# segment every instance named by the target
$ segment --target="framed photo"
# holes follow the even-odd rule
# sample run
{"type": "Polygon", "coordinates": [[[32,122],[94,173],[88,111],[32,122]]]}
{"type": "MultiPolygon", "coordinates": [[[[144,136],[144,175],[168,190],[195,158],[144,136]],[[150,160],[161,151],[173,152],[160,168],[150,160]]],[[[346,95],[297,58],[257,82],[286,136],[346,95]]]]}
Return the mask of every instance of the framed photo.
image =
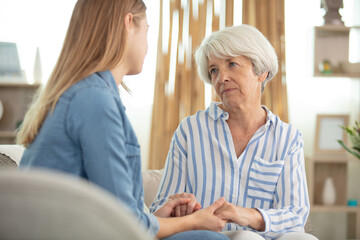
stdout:
{"type": "Polygon", "coordinates": [[[345,151],[336,140],[341,140],[345,143],[347,143],[347,139],[346,132],[339,126],[347,126],[349,123],[349,115],[323,115],[319,114],[321,115],[317,115],[316,124],[315,145],[314,149],[315,153],[345,153],[345,151]]]}

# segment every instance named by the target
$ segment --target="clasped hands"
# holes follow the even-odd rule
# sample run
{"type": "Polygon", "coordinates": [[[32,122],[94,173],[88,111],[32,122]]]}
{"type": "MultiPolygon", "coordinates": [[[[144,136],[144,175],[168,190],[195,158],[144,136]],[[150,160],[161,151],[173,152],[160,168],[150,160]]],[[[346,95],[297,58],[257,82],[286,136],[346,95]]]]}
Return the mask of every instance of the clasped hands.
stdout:
{"type": "Polygon", "coordinates": [[[210,230],[219,231],[224,227],[226,223],[232,222],[244,226],[250,225],[254,225],[254,220],[258,219],[259,215],[262,218],[261,214],[255,209],[245,208],[234,205],[226,201],[223,196],[208,207],[202,210],[202,207],[196,200],[195,196],[193,194],[185,193],[180,194],[176,194],[168,198],[168,200],[161,208],[157,210],[154,214],[159,217],[180,217],[190,215],[196,217],[196,222],[203,221],[204,226],[210,230]]]}

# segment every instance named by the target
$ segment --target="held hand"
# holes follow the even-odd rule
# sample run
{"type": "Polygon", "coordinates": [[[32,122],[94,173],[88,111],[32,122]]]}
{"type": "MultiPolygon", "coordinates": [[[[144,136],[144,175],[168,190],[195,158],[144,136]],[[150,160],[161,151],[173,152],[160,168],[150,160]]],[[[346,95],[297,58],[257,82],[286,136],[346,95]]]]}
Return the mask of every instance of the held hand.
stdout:
{"type": "Polygon", "coordinates": [[[253,228],[257,230],[261,231],[265,230],[265,223],[261,214],[257,209],[245,208],[234,205],[228,202],[226,202],[219,208],[215,211],[215,215],[216,215],[222,219],[231,222],[235,223],[242,226],[246,226],[248,225],[253,228]]]}
{"type": "Polygon", "coordinates": [[[223,197],[213,203],[213,204],[206,208],[198,211],[192,215],[195,219],[194,221],[195,227],[195,229],[199,229],[216,231],[219,232],[224,227],[227,222],[227,221],[222,219],[215,215],[216,210],[222,207],[222,206],[225,202],[225,198],[223,197]]]}
{"type": "Polygon", "coordinates": [[[185,204],[181,204],[175,207],[171,215],[173,217],[179,217],[191,214],[201,209],[201,206],[197,201],[194,195],[192,194],[186,193],[183,193],[179,194],[175,194],[168,199],[174,199],[172,200],[179,199],[190,199],[190,201],[185,204]]]}
{"type": "Polygon", "coordinates": [[[169,200],[160,208],[154,213],[155,216],[160,217],[167,218],[171,216],[177,206],[184,205],[185,205],[191,201],[191,199],[189,198],[169,198],[169,200]]]}

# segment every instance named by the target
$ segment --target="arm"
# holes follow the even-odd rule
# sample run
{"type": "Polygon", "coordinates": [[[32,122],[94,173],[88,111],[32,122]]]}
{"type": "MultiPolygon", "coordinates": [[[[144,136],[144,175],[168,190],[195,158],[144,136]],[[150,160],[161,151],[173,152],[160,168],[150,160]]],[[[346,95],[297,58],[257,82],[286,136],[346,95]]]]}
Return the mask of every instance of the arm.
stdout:
{"type": "Polygon", "coordinates": [[[267,236],[275,237],[285,232],[292,231],[303,232],[304,228],[310,209],[308,193],[304,163],[303,140],[299,131],[296,131],[295,135],[289,143],[290,147],[286,152],[284,158],[284,166],[277,183],[274,195],[273,207],[267,210],[262,209],[258,209],[263,216],[265,223],[265,232],[267,236]]]}
{"type": "Polygon", "coordinates": [[[120,200],[134,213],[142,224],[154,234],[158,231],[158,222],[153,215],[143,213],[140,202],[140,195],[134,195],[134,189],[139,187],[133,185],[136,178],[134,171],[138,168],[140,169],[140,159],[135,159],[138,161],[130,161],[128,157],[139,157],[140,156],[126,156],[126,147],[138,148],[138,146],[132,145],[130,146],[126,141],[125,131],[127,126],[124,126],[124,117],[119,108],[114,96],[104,89],[92,88],[77,93],[75,97],[71,99],[72,103],[68,110],[67,123],[68,134],[74,142],[81,150],[83,161],[84,174],[90,181],[114,194],[120,200]]]}

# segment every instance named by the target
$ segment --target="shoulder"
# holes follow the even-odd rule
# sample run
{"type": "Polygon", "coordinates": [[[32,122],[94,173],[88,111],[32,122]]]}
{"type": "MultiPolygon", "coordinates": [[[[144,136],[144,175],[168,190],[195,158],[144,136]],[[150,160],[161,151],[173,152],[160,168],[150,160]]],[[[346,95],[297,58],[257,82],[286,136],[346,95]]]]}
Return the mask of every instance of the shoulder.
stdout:
{"type": "Polygon", "coordinates": [[[105,119],[114,118],[114,116],[119,117],[119,113],[124,109],[124,107],[121,102],[119,95],[117,95],[115,90],[102,78],[95,73],[83,79],[69,88],[63,95],[61,101],[67,102],[67,111],[66,109],[67,118],[77,120],[83,119],[85,121],[90,121],[90,119],[105,121],[105,119]]]}
{"type": "Polygon", "coordinates": [[[268,118],[270,122],[270,126],[271,132],[277,137],[275,138],[279,138],[279,141],[284,143],[289,142],[294,143],[299,143],[297,144],[303,143],[303,138],[301,133],[298,128],[294,125],[289,123],[287,123],[281,120],[280,117],[274,114],[270,111],[268,111],[268,118]]]}
{"type": "Polygon", "coordinates": [[[208,112],[204,110],[201,110],[192,115],[184,118],[180,123],[178,129],[179,131],[179,128],[189,130],[189,128],[193,128],[196,124],[197,127],[202,125],[205,124],[206,120],[209,116],[208,112]]]}
{"type": "Polygon", "coordinates": [[[99,106],[103,108],[110,106],[115,103],[117,99],[121,100],[120,99],[118,94],[106,80],[96,73],[95,73],[81,80],[72,86],[64,93],[62,97],[70,102],[72,106],[77,107],[82,107],[93,106],[91,107],[99,106]]]}
{"type": "Polygon", "coordinates": [[[188,136],[192,135],[195,131],[199,131],[195,129],[197,129],[205,124],[205,120],[208,116],[208,114],[205,110],[201,110],[199,111],[193,115],[186,117],[180,122],[174,134],[173,139],[174,140],[181,142],[185,142],[188,140],[188,136]]]}

